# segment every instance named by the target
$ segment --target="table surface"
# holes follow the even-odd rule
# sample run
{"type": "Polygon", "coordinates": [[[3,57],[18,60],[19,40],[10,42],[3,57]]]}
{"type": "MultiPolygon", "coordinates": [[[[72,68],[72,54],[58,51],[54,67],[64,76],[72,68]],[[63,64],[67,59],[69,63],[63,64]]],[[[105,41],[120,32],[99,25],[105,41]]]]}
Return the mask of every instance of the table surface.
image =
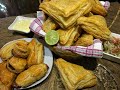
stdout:
{"type": "MultiPolygon", "coordinates": [[[[9,25],[13,22],[16,17],[17,16],[10,16],[12,17],[1,18],[0,21],[0,48],[6,43],[13,40],[21,38],[26,38],[26,37],[30,38],[35,36],[34,35],[33,33],[26,34],[22,34],[12,31],[10,31],[7,29],[9,25]]],[[[118,64],[114,62],[108,61],[110,60],[100,59],[91,59],[93,60],[88,60],[83,62],[87,67],[91,67],[91,69],[95,69],[90,66],[93,65],[99,65],[99,64],[104,66],[107,71],[108,71],[109,75],[111,75],[115,82],[117,86],[117,89],[120,90],[120,64],[118,64]],[[93,64],[90,64],[91,63],[93,64]]],[[[56,65],[54,65],[52,70],[50,74],[46,80],[45,80],[40,84],[30,89],[31,90],[65,90],[60,78],[57,70],[55,66],[56,65]]],[[[107,21],[108,26],[110,26],[110,29],[112,32],[120,34],[120,27],[119,29],[120,23],[120,7],[118,2],[111,2],[111,7],[109,9],[107,17],[105,17],[107,21]],[[113,21],[114,20],[116,21],[113,21]]],[[[91,88],[85,89],[83,90],[104,90],[101,86],[100,84],[97,85],[91,88]]],[[[36,13],[32,14],[25,15],[23,16],[36,17],[36,14],[34,14],[36,13]]],[[[58,58],[55,54],[54,58],[58,58]]],[[[102,86],[105,87],[104,83],[102,86]]],[[[107,90],[111,90],[113,89],[109,89],[107,90]]],[[[116,90],[115,88],[114,90],[116,90]]]]}

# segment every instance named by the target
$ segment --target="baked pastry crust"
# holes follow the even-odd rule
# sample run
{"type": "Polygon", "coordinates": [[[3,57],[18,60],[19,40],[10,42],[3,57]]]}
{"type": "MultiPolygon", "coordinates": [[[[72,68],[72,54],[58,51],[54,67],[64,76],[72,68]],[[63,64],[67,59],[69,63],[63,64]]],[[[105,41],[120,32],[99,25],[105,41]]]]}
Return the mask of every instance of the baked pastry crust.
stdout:
{"type": "Polygon", "coordinates": [[[6,62],[2,62],[1,64],[0,62],[0,90],[11,90],[12,88],[12,84],[16,77],[16,75],[8,70],[6,67],[6,62]]]}
{"type": "Polygon", "coordinates": [[[16,79],[15,81],[17,85],[17,86],[21,87],[25,87],[30,85],[40,79],[44,76],[45,76],[46,72],[47,74],[48,66],[46,64],[42,63],[43,64],[33,65],[26,70],[19,74],[16,79]]]}
{"type": "Polygon", "coordinates": [[[107,15],[107,11],[102,5],[99,0],[91,0],[91,2],[93,6],[91,12],[92,12],[99,15],[106,16],[107,15]]]}
{"type": "Polygon", "coordinates": [[[15,44],[12,51],[13,55],[20,58],[27,58],[29,54],[28,43],[27,41],[23,40],[23,41],[15,43],[15,44]]]}
{"type": "Polygon", "coordinates": [[[99,15],[92,15],[94,16],[86,17],[79,17],[77,21],[77,25],[78,23],[82,28],[82,29],[96,38],[103,40],[109,40],[111,32],[108,28],[107,25],[106,21],[104,17],[99,15]]]}
{"type": "Polygon", "coordinates": [[[43,44],[39,43],[35,38],[33,39],[32,39],[31,43],[30,41],[28,47],[30,51],[29,55],[27,59],[27,66],[29,67],[33,65],[43,63],[44,61],[44,52],[43,48],[44,50],[43,44]]]}
{"type": "Polygon", "coordinates": [[[55,19],[55,20],[61,27],[65,29],[65,28],[72,27],[74,25],[75,25],[77,18],[91,11],[92,7],[92,4],[88,1],[90,0],[78,0],[80,1],[76,0],[52,0],[48,2],[44,2],[40,4],[40,10],[44,11],[44,12],[54,19],[55,19]]]}
{"type": "Polygon", "coordinates": [[[97,81],[97,79],[93,72],[85,69],[81,66],[74,64],[70,63],[66,61],[61,58],[60,58],[58,59],[57,59],[55,63],[57,67],[60,74],[60,76],[64,85],[66,89],[67,90],[72,90],[81,89],[86,87],[90,87],[96,85],[97,81]]]}
{"type": "Polygon", "coordinates": [[[13,41],[7,44],[3,47],[0,49],[0,56],[3,61],[7,60],[13,56],[12,52],[12,48],[13,49],[15,44],[18,42],[24,42],[24,40],[16,40],[18,41],[13,41]]]}
{"type": "Polygon", "coordinates": [[[59,25],[49,17],[47,19],[43,24],[42,28],[46,33],[51,30],[56,30],[57,27],[58,29],[59,25]]]}
{"type": "Polygon", "coordinates": [[[14,57],[14,56],[8,60],[7,63],[7,67],[9,71],[10,69],[10,71],[15,73],[19,73],[25,70],[27,63],[26,59],[14,57]]]}
{"type": "Polygon", "coordinates": [[[89,34],[85,33],[81,35],[75,43],[75,46],[85,46],[85,47],[89,46],[93,44],[93,36],[89,34]]]}

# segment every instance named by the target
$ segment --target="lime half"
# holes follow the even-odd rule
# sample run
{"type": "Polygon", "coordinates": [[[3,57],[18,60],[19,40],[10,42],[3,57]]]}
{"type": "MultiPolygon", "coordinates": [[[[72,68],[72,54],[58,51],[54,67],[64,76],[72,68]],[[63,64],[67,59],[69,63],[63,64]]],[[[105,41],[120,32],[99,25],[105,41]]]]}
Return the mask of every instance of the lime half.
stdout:
{"type": "Polygon", "coordinates": [[[57,44],[57,43],[59,40],[59,36],[58,32],[54,30],[51,30],[47,32],[45,36],[45,40],[48,45],[53,45],[57,44]]]}

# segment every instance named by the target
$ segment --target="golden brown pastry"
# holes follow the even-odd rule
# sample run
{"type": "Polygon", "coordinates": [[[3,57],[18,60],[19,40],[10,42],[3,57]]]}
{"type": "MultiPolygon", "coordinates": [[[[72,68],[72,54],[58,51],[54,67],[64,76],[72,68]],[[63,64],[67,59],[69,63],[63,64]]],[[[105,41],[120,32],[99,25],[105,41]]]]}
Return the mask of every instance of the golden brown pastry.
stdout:
{"type": "Polygon", "coordinates": [[[106,16],[107,12],[107,11],[102,5],[99,0],[90,0],[93,6],[92,5],[92,10],[91,11],[96,14],[103,15],[101,16],[106,16]]]}
{"type": "Polygon", "coordinates": [[[17,86],[21,87],[25,87],[30,85],[43,77],[44,77],[47,72],[48,68],[46,64],[42,63],[43,64],[33,65],[29,68],[18,75],[15,81],[17,85],[17,86]]]}
{"type": "Polygon", "coordinates": [[[108,40],[110,37],[111,31],[108,29],[105,18],[103,16],[97,15],[92,15],[94,16],[86,17],[79,17],[77,21],[77,24],[81,25],[82,29],[96,38],[104,40],[108,40]]]}
{"type": "Polygon", "coordinates": [[[77,40],[81,33],[81,28],[80,30],[79,26],[76,26],[75,30],[73,31],[68,40],[64,45],[65,46],[71,46],[74,42],[75,41],[77,40]]]}
{"type": "Polygon", "coordinates": [[[12,90],[12,86],[14,79],[15,81],[16,75],[15,74],[9,71],[6,67],[6,62],[2,62],[1,64],[0,62],[0,90],[12,90]]]}
{"type": "Polygon", "coordinates": [[[70,63],[66,61],[61,58],[60,58],[58,59],[57,59],[55,63],[59,72],[61,78],[64,85],[66,89],[67,90],[73,90],[80,89],[88,87],[92,87],[92,86],[96,85],[97,81],[97,79],[93,72],[85,69],[81,66],[74,64],[70,63]]]}
{"type": "Polygon", "coordinates": [[[7,63],[7,67],[9,71],[10,69],[10,71],[15,73],[19,73],[25,70],[27,63],[26,59],[14,57],[14,56],[8,60],[7,63]]]}
{"type": "Polygon", "coordinates": [[[85,33],[81,35],[75,43],[75,46],[85,46],[86,47],[93,44],[93,36],[89,34],[85,33]]]}
{"type": "Polygon", "coordinates": [[[40,6],[40,10],[44,11],[47,15],[48,13],[48,16],[52,17],[63,29],[70,27],[71,27],[76,24],[76,21],[78,17],[82,16],[87,13],[91,11],[92,7],[91,1],[90,3],[89,0],[52,0],[50,1],[41,3],[40,6]]]}
{"type": "Polygon", "coordinates": [[[14,47],[12,51],[13,55],[20,58],[27,58],[29,54],[28,43],[28,42],[24,40],[25,41],[19,42],[17,42],[14,46],[14,47]]]}
{"type": "Polygon", "coordinates": [[[7,60],[13,56],[12,52],[13,46],[14,48],[15,43],[24,41],[22,40],[15,40],[17,41],[13,41],[7,44],[0,49],[0,56],[3,61],[7,60]]]}
{"type": "MultiPolygon", "coordinates": [[[[64,45],[65,44],[66,44],[70,37],[73,32],[75,31],[76,27],[72,27],[74,28],[67,29],[63,30],[65,29],[58,29],[57,31],[59,35],[60,41],[59,39],[60,44],[64,45]]],[[[73,39],[74,39],[74,38],[73,37],[73,39]]]]}
{"type": "Polygon", "coordinates": [[[43,24],[42,28],[46,33],[51,30],[54,30],[60,26],[49,17],[47,19],[43,24]]]}
{"type": "Polygon", "coordinates": [[[28,46],[29,50],[30,48],[30,53],[27,59],[27,66],[30,67],[32,65],[43,63],[44,59],[44,55],[43,57],[44,53],[44,49],[43,51],[44,48],[42,44],[40,43],[34,38],[35,39],[32,39],[28,46]]]}

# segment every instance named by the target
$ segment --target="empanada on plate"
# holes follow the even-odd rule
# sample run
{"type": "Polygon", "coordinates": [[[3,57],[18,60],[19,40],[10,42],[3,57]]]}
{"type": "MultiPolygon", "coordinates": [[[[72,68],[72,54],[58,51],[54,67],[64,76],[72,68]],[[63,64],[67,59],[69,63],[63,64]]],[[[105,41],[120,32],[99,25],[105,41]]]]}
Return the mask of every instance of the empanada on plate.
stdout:
{"type": "Polygon", "coordinates": [[[12,88],[13,81],[15,80],[16,76],[15,74],[9,71],[6,67],[6,62],[2,62],[1,64],[0,62],[0,90],[11,90],[12,88]]]}

